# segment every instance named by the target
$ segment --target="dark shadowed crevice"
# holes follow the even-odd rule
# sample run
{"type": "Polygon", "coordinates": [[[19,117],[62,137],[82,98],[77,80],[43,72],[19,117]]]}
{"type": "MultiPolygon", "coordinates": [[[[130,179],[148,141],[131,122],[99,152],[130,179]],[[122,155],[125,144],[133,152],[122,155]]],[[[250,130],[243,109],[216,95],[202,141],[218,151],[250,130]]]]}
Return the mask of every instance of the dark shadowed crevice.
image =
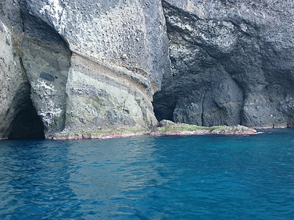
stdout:
{"type": "Polygon", "coordinates": [[[44,131],[45,128],[41,119],[38,115],[34,107],[30,97],[30,86],[28,82],[23,82],[20,86],[17,92],[14,97],[11,107],[7,113],[7,118],[11,118],[11,122],[9,126],[7,138],[11,139],[22,139],[41,138],[41,139],[45,138],[44,131]]]}
{"type": "Polygon", "coordinates": [[[153,103],[154,111],[155,116],[158,121],[160,121],[164,119],[173,121],[173,116],[174,108],[167,106],[163,104],[159,103],[155,102],[157,103],[153,103]]]}
{"type": "Polygon", "coordinates": [[[164,119],[174,121],[173,114],[176,107],[176,103],[177,103],[176,99],[173,95],[169,95],[168,98],[165,93],[160,91],[156,93],[155,93],[153,97],[153,102],[152,102],[154,110],[154,113],[157,120],[160,121],[164,119]]]}
{"type": "Polygon", "coordinates": [[[44,133],[44,128],[43,124],[34,107],[33,106],[32,102],[29,98],[24,104],[23,102],[22,108],[15,117],[11,125],[11,129],[9,134],[8,137],[10,139],[22,139],[39,138],[43,139],[45,138],[44,133]]]}

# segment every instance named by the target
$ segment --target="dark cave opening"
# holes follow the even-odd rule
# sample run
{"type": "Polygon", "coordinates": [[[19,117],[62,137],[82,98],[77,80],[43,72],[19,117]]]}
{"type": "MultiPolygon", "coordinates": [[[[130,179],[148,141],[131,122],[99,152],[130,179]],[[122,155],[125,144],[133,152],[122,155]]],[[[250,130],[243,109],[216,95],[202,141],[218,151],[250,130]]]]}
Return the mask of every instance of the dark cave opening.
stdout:
{"type": "Polygon", "coordinates": [[[174,121],[173,114],[176,107],[176,100],[174,96],[167,95],[166,92],[167,91],[162,90],[157,92],[156,92],[153,97],[153,101],[152,103],[154,111],[155,116],[158,121],[165,120],[163,119],[167,120],[174,121]]]}
{"type": "Polygon", "coordinates": [[[10,132],[8,136],[8,139],[43,139],[45,138],[44,131],[44,126],[42,121],[40,117],[38,116],[36,111],[30,98],[21,105],[21,109],[20,110],[16,115],[11,125],[10,132]]]}
{"type": "Polygon", "coordinates": [[[174,109],[170,108],[167,107],[163,105],[156,104],[152,106],[154,106],[154,113],[157,120],[160,121],[165,119],[166,120],[174,121],[173,117],[173,113],[174,109]]]}

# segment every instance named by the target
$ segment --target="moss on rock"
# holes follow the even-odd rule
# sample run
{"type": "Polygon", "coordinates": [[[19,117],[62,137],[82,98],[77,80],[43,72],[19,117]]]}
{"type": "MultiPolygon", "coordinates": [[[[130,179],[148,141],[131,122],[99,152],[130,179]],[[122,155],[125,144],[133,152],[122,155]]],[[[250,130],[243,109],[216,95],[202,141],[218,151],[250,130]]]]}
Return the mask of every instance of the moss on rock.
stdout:
{"type": "Polygon", "coordinates": [[[211,134],[234,135],[246,135],[257,134],[257,130],[243,126],[218,126],[208,127],[179,123],[175,123],[166,120],[159,123],[158,127],[150,129],[130,128],[107,130],[88,131],[77,133],[78,132],[73,133],[64,131],[60,133],[55,134],[48,138],[55,140],[68,140],[91,139],[97,139],[118,138],[147,135],[150,136],[164,136],[187,135],[196,135],[211,134]]]}

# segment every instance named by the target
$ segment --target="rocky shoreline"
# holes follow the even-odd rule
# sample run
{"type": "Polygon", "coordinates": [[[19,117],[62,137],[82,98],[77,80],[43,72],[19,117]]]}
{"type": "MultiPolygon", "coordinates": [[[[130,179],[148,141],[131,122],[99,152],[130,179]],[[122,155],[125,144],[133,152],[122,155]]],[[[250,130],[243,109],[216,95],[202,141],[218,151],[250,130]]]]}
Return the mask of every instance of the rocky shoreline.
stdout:
{"type": "Polygon", "coordinates": [[[196,0],[135,0],[131,1],[75,0],[68,1],[62,0],[0,0],[0,139],[45,138],[50,139],[76,139],[124,136],[145,134],[152,135],[169,135],[219,133],[231,134],[253,132],[238,128],[221,131],[221,125],[235,126],[239,124],[249,127],[260,128],[279,128],[294,127],[294,39],[294,1],[283,1],[217,0],[204,1],[196,0]],[[210,128],[171,128],[168,132],[156,124],[163,119],[192,125],[215,126],[219,127],[212,132],[210,128]]]}
{"type": "Polygon", "coordinates": [[[54,140],[71,140],[94,139],[102,139],[121,138],[125,138],[137,136],[151,136],[155,137],[164,136],[169,136],[192,135],[205,135],[209,134],[226,135],[253,135],[258,133],[254,128],[250,128],[243,126],[239,125],[235,126],[218,126],[206,127],[186,124],[180,123],[174,123],[168,120],[164,120],[159,123],[157,127],[151,130],[141,131],[124,130],[108,131],[100,131],[96,133],[61,133],[57,136],[53,136],[48,138],[54,140]]]}

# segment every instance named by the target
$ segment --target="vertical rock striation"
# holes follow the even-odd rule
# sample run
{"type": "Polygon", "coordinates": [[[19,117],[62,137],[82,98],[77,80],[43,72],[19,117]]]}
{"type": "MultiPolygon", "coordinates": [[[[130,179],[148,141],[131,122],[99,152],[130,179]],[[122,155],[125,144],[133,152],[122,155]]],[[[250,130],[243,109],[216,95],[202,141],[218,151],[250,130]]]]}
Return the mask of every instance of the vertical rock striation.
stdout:
{"type": "Polygon", "coordinates": [[[293,94],[294,54],[293,50],[294,20],[293,12],[294,8],[294,3],[290,1],[245,1],[211,0],[207,1],[193,0],[176,1],[172,0],[165,0],[163,4],[167,25],[168,36],[170,41],[169,49],[172,66],[172,74],[164,76],[162,90],[155,95],[154,106],[158,118],[172,119],[177,122],[183,122],[200,125],[218,125],[222,124],[231,125],[240,124],[257,127],[280,127],[293,126],[293,94]]]}

